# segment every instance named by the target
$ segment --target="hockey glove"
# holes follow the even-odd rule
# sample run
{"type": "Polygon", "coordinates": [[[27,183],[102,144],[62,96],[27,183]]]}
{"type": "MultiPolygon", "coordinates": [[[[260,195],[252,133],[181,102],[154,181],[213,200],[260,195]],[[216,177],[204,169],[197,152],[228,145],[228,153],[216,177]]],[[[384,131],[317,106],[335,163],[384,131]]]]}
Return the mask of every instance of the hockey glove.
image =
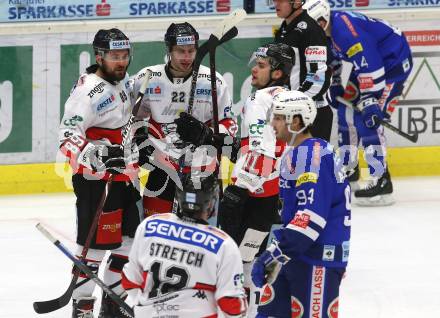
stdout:
{"type": "Polygon", "coordinates": [[[197,147],[204,144],[212,145],[213,131],[205,124],[192,116],[188,113],[182,112],[179,118],[175,119],[175,123],[177,127],[177,132],[182,140],[185,142],[191,143],[197,147]]]}
{"type": "Polygon", "coordinates": [[[341,98],[344,94],[345,89],[344,88],[340,83],[340,81],[335,81],[337,82],[333,82],[329,89],[330,103],[330,104],[332,107],[337,109],[339,104],[336,98],[336,97],[340,96],[341,98]]]}
{"type": "Polygon", "coordinates": [[[212,145],[225,156],[229,158],[231,162],[236,163],[240,148],[241,143],[239,138],[230,136],[230,135],[224,133],[221,133],[217,134],[213,134],[212,139],[212,145]]]}
{"type": "Polygon", "coordinates": [[[380,125],[380,123],[383,118],[383,113],[377,102],[375,98],[370,97],[370,98],[361,99],[357,105],[357,108],[361,111],[363,120],[366,126],[371,129],[377,129],[380,125]]]}
{"type": "Polygon", "coordinates": [[[272,284],[276,279],[283,265],[287,264],[287,262],[291,260],[288,256],[284,255],[278,245],[277,241],[274,241],[269,248],[260,255],[255,262],[251,274],[252,280],[256,287],[261,287],[266,284],[272,284]]]}
{"type": "Polygon", "coordinates": [[[93,153],[91,153],[90,160],[91,166],[93,170],[99,171],[103,171],[105,170],[111,173],[117,174],[122,173],[126,166],[124,155],[124,150],[118,145],[107,146],[103,145],[96,145],[93,153]]]}
{"type": "Polygon", "coordinates": [[[248,190],[234,185],[229,185],[225,190],[222,199],[219,204],[218,212],[219,216],[219,223],[222,229],[227,233],[237,242],[241,227],[243,218],[244,206],[249,196],[248,190]]]}
{"type": "Polygon", "coordinates": [[[135,131],[133,138],[133,142],[137,145],[139,153],[139,158],[138,162],[139,166],[143,166],[145,164],[149,162],[151,157],[154,152],[155,148],[154,147],[151,143],[148,138],[148,126],[144,126],[139,128],[135,131]]]}

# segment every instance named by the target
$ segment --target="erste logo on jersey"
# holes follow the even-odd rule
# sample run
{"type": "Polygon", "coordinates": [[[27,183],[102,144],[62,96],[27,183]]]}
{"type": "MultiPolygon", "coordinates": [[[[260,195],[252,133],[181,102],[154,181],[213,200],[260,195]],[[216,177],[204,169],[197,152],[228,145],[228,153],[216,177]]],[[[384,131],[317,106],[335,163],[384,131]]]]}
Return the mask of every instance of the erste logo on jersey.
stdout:
{"type": "Polygon", "coordinates": [[[221,246],[224,240],[210,233],[197,228],[187,226],[180,224],[158,219],[159,220],[152,220],[146,223],[145,233],[144,237],[158,237],[200,247],[216,254],[221,246]]]}
{"type": "Polygon", "coordinates": [[[97,111],[100,111],[105,108],[112,104],[115,99],[115,96],[113,94],[110,96],[105,98],[104,101],[100,102],[97,107],[97,111]]]}
{"type": "Polygon", "coordinates": [[[151,95],[162,96],[163,94],[163,89],[161,85],[157,84],[153,84],[146,88],[145,94],[151,95]]]}

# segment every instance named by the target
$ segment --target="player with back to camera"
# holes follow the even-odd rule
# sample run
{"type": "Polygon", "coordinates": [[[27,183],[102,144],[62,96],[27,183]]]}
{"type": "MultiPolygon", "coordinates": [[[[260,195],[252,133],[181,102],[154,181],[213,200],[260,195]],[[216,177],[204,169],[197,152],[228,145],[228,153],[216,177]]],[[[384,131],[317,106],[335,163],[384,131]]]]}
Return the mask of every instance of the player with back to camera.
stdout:
{"type": "Polygon", "coordinates": [[[177,213],[161,213],[146,218],[138,227],[129,259],[123,270],[123,285],[128,294],[127,302],[134,307],[135,317],[156,317],[160,314],[164,314],[168,317],[184,318],[203,317],[217,317],[219,309],[224,317],[246,317],[246,301],[243,286],[243,269],[239,251],[234,241],[224,232],[215,227],[209,225],[207,221],[214,211],[219,189],[216,174],[200,177],[184,173],[182,179],[182,189],[176,187],[176,194],[179,205],[177,213]]]}
{"type": "Polygon", "coordinates": [[[281,215],[283,227],[274,231],[274,240],[269,247],[256,261],[252,270],[252,278],[256,286],[263,287],[257,318],[273,317],[282,318],[298,317],[309,318],[331,318],[338,314],[339,288],[347,265],[349,250],[351,213],[350,208],[350,187],[342,170],[342,164],[329,143],[319,138],[314,138],[311,134],[311,128],[316,116],[316,107],[311,98],[299,91],[280,92],[274,97],[272,111],[273,115],[272,124],[277,138],[286,141],[291,147],[287,148],[281,160],[280,175],[280,198],[282,205],[281,215]]]}
{"type": "Polygon", "coordinates": [[[360,205],[372,206],[389,205],[395,203],[392,195],[393,187],[386,159],[386,145],[384,133],[384,128],[380,123],[381,119],[389,120],[402,93],[404,85],[413,67],[411,51],[404,34],[397,28],[382,20],[369,17],[358,12],[336,11],[331,12],[329,4],[324,0],[310,0],[306,3],[309,14],[322,26],[330,40],[333,56],[333,60],[331,64],[333,71],[332,83],[330,89],[331,105],[338,110],[338,120],[339,144],[340,148],[352,146],[356,151],[344,151],[344,163],[350,169],[356,167],[349,181],[355,181],[359,180],[358,157],[357,148],[361,140],[365,153],[365,157],[372,180],[367,186],[354,192],[356,203],[360,205]],[[343,87],[341,82],[342,60],[351,63],[352,67],[347,86],[343,87]],[[356,110],[338,101],[337,97],[342,98],[350,104],[355,105],[356,110]]]}

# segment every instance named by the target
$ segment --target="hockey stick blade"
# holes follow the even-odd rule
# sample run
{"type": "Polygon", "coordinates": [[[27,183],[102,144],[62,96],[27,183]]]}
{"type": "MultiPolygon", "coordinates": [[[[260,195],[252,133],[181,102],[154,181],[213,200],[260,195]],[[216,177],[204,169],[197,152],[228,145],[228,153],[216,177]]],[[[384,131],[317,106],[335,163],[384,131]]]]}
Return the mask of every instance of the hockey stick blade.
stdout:
{"type": "MultiPolygon", "coordinates": [[[[418,133],[416,130],[415,134],[411,135],[405,132],[394,126],[390,123],[387,121],[380,119],[380,124],[394,132],[404,138],[414,143],[416,143],[418,139],[418,133]]],[[[336,97],[336,99],[338,102],[348,107],[352,107],[356,111],[360,112],[359,108],[357,106],[346,100],[340,96],[336,97]]],[[[415,126],[416,126],[414,120],[412,121],[415,126]]]]}
{"type": "Polygon", "coordinates": [[[75,257],[61,242],[57,239],[40,223],[36,224],[36,228],[50,241],[66,256],[85,274],[91,279],[107,293],[107,295],[129,315],[134,318],[134,313],[132,308],[127,304],[108,286],[94,273],[80,260],[75,257]]]}
{"type": "MultiPolygon", "coordinates": [[[[398,128],[394,126],[388,122],[383,120],[381,120],[380,123],[384,126],[401,136],[414,143],[417,143],[418,139],[418,134],[417,130],[413,135],[408,134],[404,132],[398,128]]],[[[412,120],[412,121],[415,126],[414,120],[412,120]]]]}
{"type": "Polygon", "coordinates": [[[64,294],[57,298],[51,300],[45,301],[34,302],[33,305],[34,311],[39,314],[43,314],[51,312],[61,308],[67,305],[70,301],[73,292],[76,286],[76,280],[72,280],[68,288],[64,293],[64,294]]]}

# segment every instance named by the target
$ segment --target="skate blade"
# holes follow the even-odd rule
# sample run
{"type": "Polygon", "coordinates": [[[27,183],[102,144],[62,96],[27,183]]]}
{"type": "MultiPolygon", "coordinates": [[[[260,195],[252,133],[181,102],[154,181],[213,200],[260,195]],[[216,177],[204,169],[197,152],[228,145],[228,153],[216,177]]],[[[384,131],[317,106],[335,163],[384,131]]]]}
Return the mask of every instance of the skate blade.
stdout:
{"type": "Polygon", "coordinates": [[[379,195],[372,197],[355,197],[354,199],[354,203],[359,206],[387,206],[392,205],[396,202],[395,201],[392,195],[393,194],[386,194],[384,195],[379,195]]]}

